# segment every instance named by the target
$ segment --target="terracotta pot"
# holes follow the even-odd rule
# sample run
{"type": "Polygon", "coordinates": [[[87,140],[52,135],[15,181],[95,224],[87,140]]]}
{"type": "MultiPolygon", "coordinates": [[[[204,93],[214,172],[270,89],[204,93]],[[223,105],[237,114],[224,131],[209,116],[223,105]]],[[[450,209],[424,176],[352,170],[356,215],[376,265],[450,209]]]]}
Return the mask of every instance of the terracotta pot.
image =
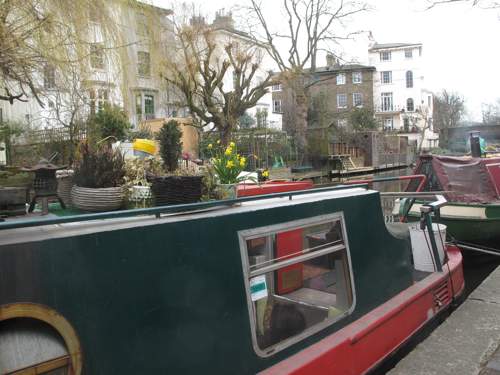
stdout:
{"type": "Polygon", "coordinates": [[[102,188],[85,188],[74,185],[71,192],[71,197],[73,206],[81,210],[93,212],[110,211],[117,210],[122,207],[124,199],[124,192],[122,187],[102,188]]]}

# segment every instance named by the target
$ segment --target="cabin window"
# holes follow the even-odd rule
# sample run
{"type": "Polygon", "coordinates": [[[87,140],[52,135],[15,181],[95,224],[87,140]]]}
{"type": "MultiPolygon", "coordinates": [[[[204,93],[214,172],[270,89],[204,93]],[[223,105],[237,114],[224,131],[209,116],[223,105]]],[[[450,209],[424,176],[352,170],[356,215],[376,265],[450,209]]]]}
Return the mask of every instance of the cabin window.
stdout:
{"type": "Polygon", "coordinates": [[[240,232],[241,244],[254,346],[257,353],[261,356],[268,356],[313,334],[349,314],[354,309],[354,292],[349,254],[342,214],[322,217],[240,232]]]}

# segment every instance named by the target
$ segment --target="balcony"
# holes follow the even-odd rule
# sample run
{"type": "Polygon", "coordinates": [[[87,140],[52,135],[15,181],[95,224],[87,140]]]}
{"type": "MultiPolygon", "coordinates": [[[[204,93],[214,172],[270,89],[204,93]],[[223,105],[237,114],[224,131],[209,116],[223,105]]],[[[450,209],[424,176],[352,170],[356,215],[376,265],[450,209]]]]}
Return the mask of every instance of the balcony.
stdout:
{"type": "Polygon", "coordinates": [[[395,114],[400,113],[405,111],[405,107],[404,106],[394,105],[392,106],[376,106],[375,109],[375,113],[378,114],[395,114]]]}

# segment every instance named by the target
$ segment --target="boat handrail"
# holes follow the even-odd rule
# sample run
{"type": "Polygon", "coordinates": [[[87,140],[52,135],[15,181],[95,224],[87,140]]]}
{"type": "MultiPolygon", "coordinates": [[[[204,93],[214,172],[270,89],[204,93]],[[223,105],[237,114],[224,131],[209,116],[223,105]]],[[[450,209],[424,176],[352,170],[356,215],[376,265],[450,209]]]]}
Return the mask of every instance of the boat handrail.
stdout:
{"type": "Polygon", "coordinates": [[[167,214],[186,213],[199,210],[203,210],[220,207],[226,207],[241,203],[270,199],[288,197],[290,201],[295,196],[299,196],[308,194],[321,193],[359,188],[367,189],[369,184],[359,184],[355,185],[344,185],[294,191],[252,196],[233,199],[175,205],[149,208],[87,214],[77,215],[73,215],[64,217],[37,219],[19,220],[8,222],[0,222],[0,230],[13,229],[71,223],[106,219],[127,218],[151,215],[159,218],[163,214],[167,214]]]}

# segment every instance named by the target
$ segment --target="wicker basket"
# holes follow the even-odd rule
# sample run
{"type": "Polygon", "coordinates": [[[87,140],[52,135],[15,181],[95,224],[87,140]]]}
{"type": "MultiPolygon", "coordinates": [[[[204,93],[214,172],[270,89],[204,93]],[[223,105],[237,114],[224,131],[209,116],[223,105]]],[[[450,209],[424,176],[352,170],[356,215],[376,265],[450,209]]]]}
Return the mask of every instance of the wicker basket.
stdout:
{"type": "Polygon", "coordinates": [[[124,199],[124,191],[122,187],[100,188],[85,188],[74,185],[71,194],[73,206],[84,211],[97,212],[117,210],[122,207],[124,199]]]}
{"type": "Polygon", "coordinates": [[[153,193],[154,201],[155,206],[160,206],[176,204],[182,204],[199,202],[202,195],[202,176],[166,176],[162,177],[155,177],[151,178],[152,185],[151,189],[153,193]]]}
{"type": "Polygon", "coordinates": [[[58,183],[57,188],[57,192],[58,196],[62,199],[64,203],[68,208],[72,207],[71,194],[73,183],[73,170],[60,170],[56,172],[57,182],[58,183]]]}

